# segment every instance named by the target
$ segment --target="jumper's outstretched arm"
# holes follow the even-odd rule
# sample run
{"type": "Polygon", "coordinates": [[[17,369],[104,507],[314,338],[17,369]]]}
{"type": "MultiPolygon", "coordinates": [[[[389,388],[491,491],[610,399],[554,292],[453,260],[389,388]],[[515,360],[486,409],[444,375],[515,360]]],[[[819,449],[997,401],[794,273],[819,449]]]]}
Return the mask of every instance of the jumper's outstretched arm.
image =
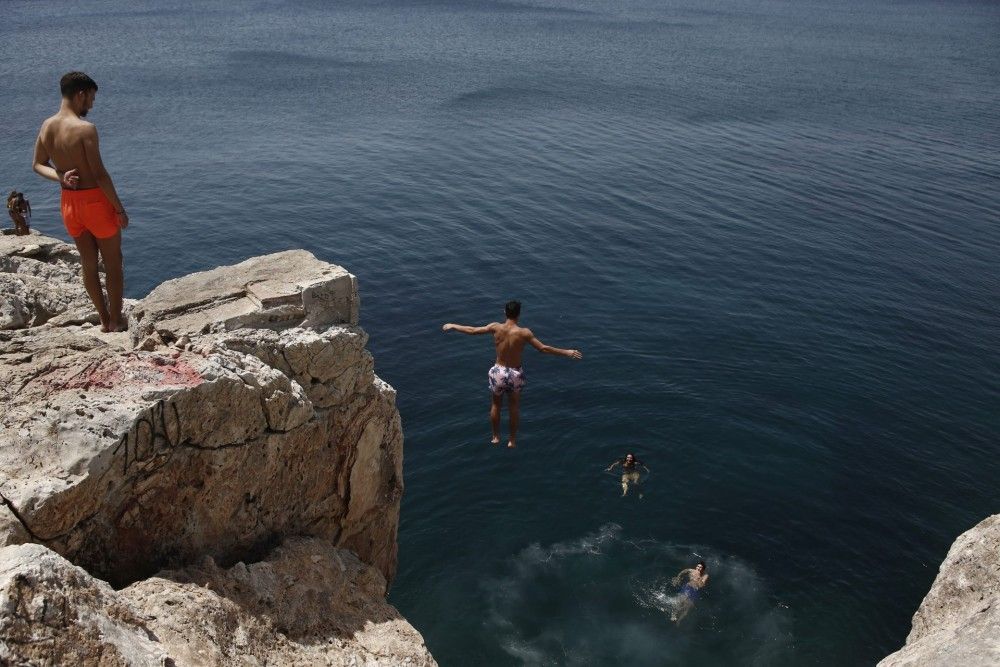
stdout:
{"type": "Polygon", "coordinates": [[[473,326],[461,325],[453,323],[447,323],[442,326],[442,331],[446,332],[454,330],[467,335],[480,335],[493,332],[498,325],[498,323],[491,323],[487,325],[477,327],[473,326]]]}

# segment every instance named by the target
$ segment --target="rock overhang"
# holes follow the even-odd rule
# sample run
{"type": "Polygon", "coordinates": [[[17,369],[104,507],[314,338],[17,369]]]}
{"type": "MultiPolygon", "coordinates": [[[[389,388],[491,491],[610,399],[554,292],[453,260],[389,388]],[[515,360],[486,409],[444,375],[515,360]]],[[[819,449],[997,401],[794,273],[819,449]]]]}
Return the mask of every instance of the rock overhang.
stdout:
{"type": "Polygon", "coordinates": [[[168,344],[183,337],[244,328],[275,329],[358,324],[359,306],[356,277],[342,267],[323,262],[305,250],[291,250],[250,259],[235,265],[192,274],[162,283],[132,309],[130,315],[130,333],[133,344],[139,345],[145,337],[156,334],[168,344]]]}

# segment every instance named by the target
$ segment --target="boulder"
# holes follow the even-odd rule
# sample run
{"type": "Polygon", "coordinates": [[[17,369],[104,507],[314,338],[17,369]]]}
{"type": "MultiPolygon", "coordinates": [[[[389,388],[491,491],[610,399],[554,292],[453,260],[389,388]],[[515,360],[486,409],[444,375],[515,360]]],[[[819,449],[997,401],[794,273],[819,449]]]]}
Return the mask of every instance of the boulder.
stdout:
{"type": "Polygon", "coordinates": [[[991,516],[960,536],[951,547],[930,590],[913,617],[912,628],[903,648],[879,662],[879,667],[926,667],[937,666],[990,667],[1000,664],[1000,514],[991,516]]]}

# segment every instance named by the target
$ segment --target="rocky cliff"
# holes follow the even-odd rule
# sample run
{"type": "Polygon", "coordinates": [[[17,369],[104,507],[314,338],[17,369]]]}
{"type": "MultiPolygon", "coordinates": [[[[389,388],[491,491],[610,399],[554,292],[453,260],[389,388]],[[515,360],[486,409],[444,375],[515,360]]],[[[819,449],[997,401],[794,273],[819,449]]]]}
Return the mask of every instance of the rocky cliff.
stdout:
{"type": "Polygon", "coordinates": [[[365,332],[359,328],[356,277],[303,251],[284,252],[169,281],[130,307],[129,333],[100,334],[79,281],[75,249],[38,234],[0,237],[0,554],[0,663],[187,664],[434,664],[419,635],[383,598],[396,569],[396,534],[402,486],[402,435],[393,389],[375,375],[365,332]]]}
{"type": "Polygon", "coordinates": [[[948,667],[959,665],[966,667],[983,667],[1000,665],[1000,515],[993,515],[960,536],[951,547],[930,590],[913,617],[912,628],[904,647],[881,661],[878,667],[948,667]]]}

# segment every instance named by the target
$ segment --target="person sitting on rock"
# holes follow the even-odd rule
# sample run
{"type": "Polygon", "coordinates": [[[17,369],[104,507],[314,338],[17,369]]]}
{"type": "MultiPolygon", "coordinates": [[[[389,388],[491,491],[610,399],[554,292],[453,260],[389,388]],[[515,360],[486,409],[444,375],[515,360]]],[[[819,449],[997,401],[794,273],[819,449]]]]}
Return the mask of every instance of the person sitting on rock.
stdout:
{"type": "Polygon", "coordinates": [[[7,199],[7,206],[9,215],[14,223],[15,227],[15,235],[27,235],[30,231],[30,225],[31,209],[29,200],[26,199],[22,193],[15,190],[11,192],[7,199]]]}

